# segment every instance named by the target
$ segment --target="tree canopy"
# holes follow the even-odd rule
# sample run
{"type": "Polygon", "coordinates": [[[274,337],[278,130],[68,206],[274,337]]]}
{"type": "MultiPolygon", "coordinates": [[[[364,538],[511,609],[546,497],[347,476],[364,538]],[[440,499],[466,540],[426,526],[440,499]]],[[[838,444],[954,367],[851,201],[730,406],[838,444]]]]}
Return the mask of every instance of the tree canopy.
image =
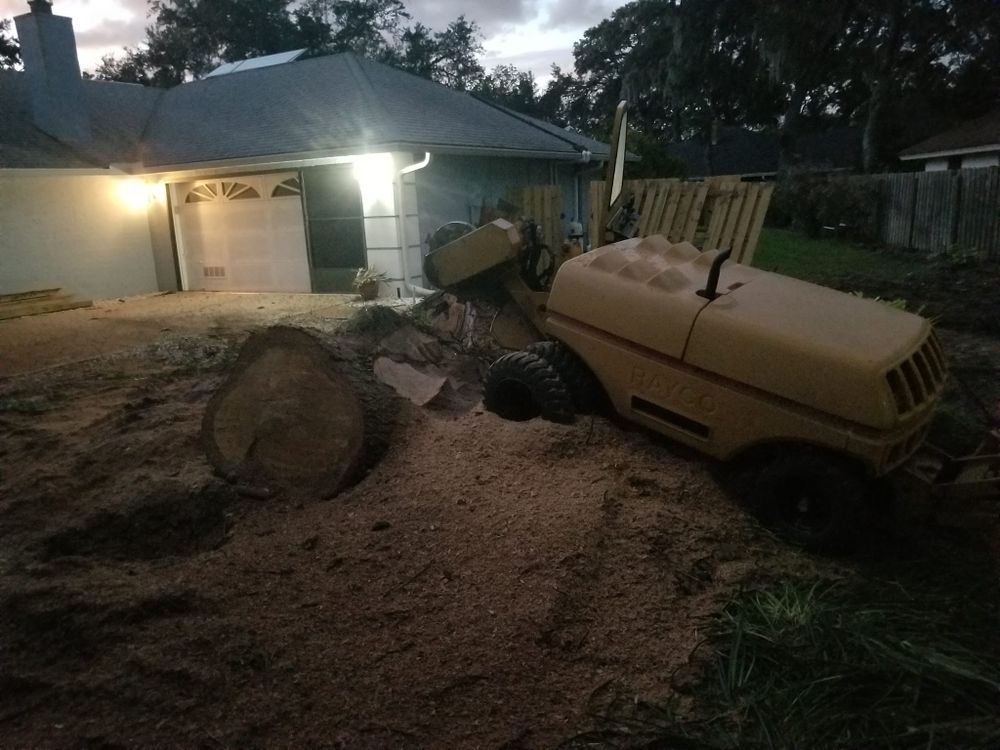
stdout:
{"type": "Polygon", "coordinates": [[[98,78],[167,86],[203,76],[220,64],[304,47],[310,56],[349,51],[396,66],[461,90],[475,85],[484,73],[477,56],[481,51],[481,32],[476,24],[461,15],[441,31],[434,31],[419,23],[410,25],[411,17],[400,0],[216,0],[150,0],[151,24],[146,28],[146,38],[138,48],[125,48],[121,54],[105,56],[93,74],[98,78]]]}
{"type": "Polygon", "coordinates": [[[6,19],[0,19],[0,69],[13,68],[20,62],[19,49],[17,42],[13,40],[10,34],[10,22],[6,19]]]}
{"type": "MultiPolygon", "coordinates": [[[[553,67],[542,91],[533,72],[502,64],[487,73],[480,64],[481,33],[475,22],[461,15],[439,31],[412,20],[402,0],[150,0],[151,21],[143,44],[104,59],[95,74],[99,77],[169,86],[202,75],[221,63],[303,47],[312,55],[352,51],[596,137],[606,137],[615,102],[624,97],[632,106],[631,122],[650,154],[667,141],[711,132],[714,122],[779,132],[785,166],[792,166],[796,136],[808,131],[849,123],[863,128],[864,167],[874,170],[890,162],[901,147],[1000,104],[1000,14],[984,0],[632,0],[589,29],[575,45],[573,70],[553,67]]],[[[0,25],[0,66],[13,64],[17,51],[0,25]]]]}

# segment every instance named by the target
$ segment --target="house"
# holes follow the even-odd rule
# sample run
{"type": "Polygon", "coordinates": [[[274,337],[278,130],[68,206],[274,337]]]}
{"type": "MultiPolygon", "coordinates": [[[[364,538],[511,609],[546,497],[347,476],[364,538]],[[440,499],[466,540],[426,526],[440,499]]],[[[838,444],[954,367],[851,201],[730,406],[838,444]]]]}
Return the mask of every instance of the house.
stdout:
{"type": "MultiPolygon", "coordinates": [[[[776,131],[755,131],[740,127],[714,124],[709,138],[698,137],[667,145],[666,150],[670,156],[684,163],[687,177],[696,178],[725,175],[737,175],[747,180],[771,179],[778,174],[780,150],[779,135],[776,131]]],[[[801,134],[797,137],[794,150],[796,168],[826,172],[858,169],[861,161],[861,133],[857,127],[839,127],[818,132],[801,134]]]]}
{"type": "Polygon", "coordinates": [[[586,215],[584,180],[590,180],[609,153],[606,145],[350,53],[293,61],[290,55],[268,57],[166,90],[81,78],[71,19],[53,14],[46,0],[30,0],[30,11],[15,18],[25,71],[0,71],[0,294],[58,286],[79,295],[102,298],[163,290],[348,291],[356,269],[370,265],[390,279],[382,294],[402,295],[422,285],[423,239],[448,220],[477,221],[482,204],[494,204],[519,186],[561,185],[566,219],[586,215]]]}
{"type": "Polygon", "coordinates": [[[966,122],[952,129],[909,147],[899,154],[900,161],[908,162],[917,168],[922,161],[924,171],[935,171],[1000,166],[1000,110],[966,122]]]}

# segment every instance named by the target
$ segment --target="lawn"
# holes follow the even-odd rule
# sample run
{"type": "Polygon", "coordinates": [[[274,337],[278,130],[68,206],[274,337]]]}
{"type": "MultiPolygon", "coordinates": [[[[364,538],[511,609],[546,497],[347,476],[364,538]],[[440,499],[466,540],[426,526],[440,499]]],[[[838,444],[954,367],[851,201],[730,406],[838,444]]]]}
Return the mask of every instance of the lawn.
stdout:
{"type": "Polygon", "coordinates": [[[1000,264],[960,252],[933,255],[924,252],[890,248],[858,246],[836,238],[811,238],[801,233],[785,229],[768,228],[763,231],[754,259],[754,266],[844,291],[889,301],[904,301],[906,309],[934,320],[938,327],[969,333],[1000,337],[1000,298],[996,293],[996,281],[1000,274],[1000,264]]]}
{"type": "Polygon", "coordinates": [[[837,286],[844,278],[860,274],[874,281],[890,282],[912,272],[914,268],[913,255],[896,252],[880,251],[853,245],[836,238],[811,238],[801,233],[786,229],[768,228],[762,232],[753,265],[763,269],[830,286],[837,286]]]}

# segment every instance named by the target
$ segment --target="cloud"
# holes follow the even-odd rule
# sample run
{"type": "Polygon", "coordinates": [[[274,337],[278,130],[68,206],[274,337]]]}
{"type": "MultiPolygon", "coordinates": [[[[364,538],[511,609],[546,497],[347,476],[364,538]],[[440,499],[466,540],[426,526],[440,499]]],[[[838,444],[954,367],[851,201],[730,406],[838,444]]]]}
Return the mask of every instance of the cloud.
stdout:
{"type": "MultiPolygon", "coordinates": [[[[513,64],[522,69],[530,69],[540,78],[547,78],[550,65],[554,62],[566,69],[572,68],[572,45],[586,30],[608,16],[625,0],[461,0],[404,0],[413,20],[440,31],[461,14],[478,24],[485,39],[484,65],[513,64]]],[[[118,52],[126,46],[135,46],[145,37],[144,30],[148,22],[148,0],[54,0],[54,13],[72,17],[76,28],[81,68],[93,69],[104,54],[118,52]]],[[[0,18],[18,15],[28,11],[26,0],[0,0],[0,18]]]]}
{"type": "Polygon", "coordinates": [[[550,6],[548,12],[548,27],[557,29],[566,28],[580,29],[582,37],[582,31],[595,25],[611,15],[614,9],[623,3],[617,2],[610,2],[606,0],[555,0],[550,6]]]}
{"type": "Polygon", "coordinates": [[[466,19],[476,22],[486,37],[524,24],[537,16],[537,4],[528,0],[511,0],[498,2],[497,0],[471,0],[464,2],[457,2],[446,0],[411,0],[405,4],[413,18],[435,30],[441,30],[460,15],[465,15],[466,19]]]}
{"type": "Polygon", "coordinates": [[[128,20],[109,20],[95,26],[76,32],[76,36],[78,48],[102,47],[100,48],[133,46],[145,37],[146,19],[142,16],[134,16],[128,20]]]}

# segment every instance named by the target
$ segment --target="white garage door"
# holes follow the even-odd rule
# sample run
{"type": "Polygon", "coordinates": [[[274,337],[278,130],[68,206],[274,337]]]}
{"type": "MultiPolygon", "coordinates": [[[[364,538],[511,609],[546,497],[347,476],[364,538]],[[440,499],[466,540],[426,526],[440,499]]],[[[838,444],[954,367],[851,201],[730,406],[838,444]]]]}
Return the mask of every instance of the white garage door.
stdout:
{"type": "Polygon", "coordinates": [[[311,287],[301,197],[301,183],[297,172],[204,180],[177,185],[174,194],[177,216],[178,248],[185,290],[310,292],[311,287]]]}

